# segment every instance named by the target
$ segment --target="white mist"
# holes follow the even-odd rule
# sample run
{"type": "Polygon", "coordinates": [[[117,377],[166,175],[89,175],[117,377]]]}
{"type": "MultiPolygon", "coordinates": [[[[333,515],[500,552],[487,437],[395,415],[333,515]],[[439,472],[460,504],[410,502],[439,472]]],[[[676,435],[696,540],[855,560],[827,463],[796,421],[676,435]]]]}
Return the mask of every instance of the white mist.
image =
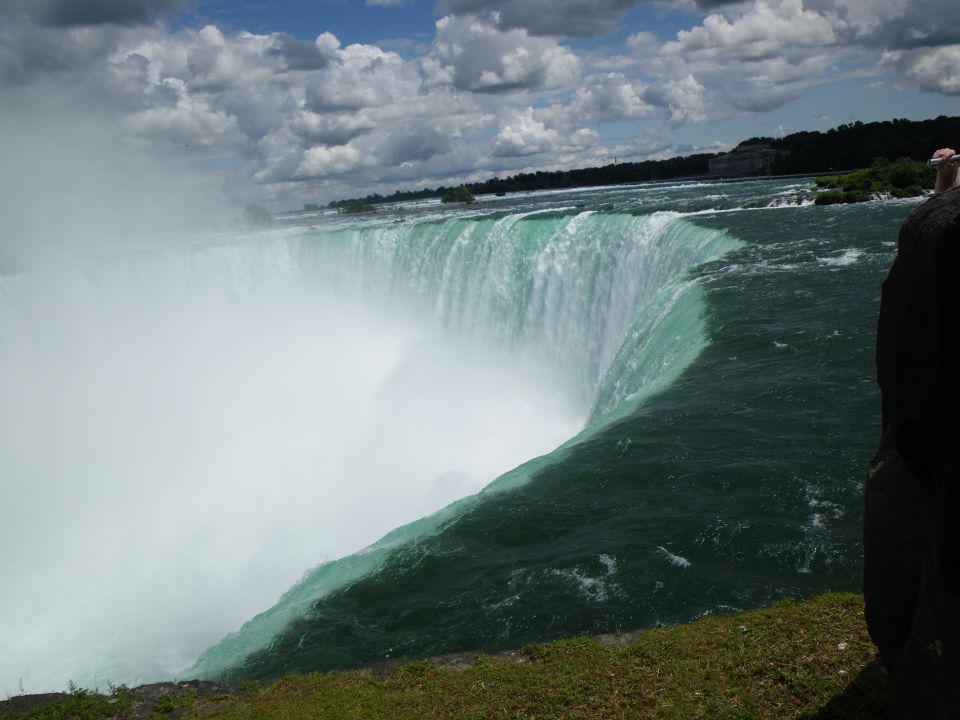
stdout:
{"type": "Polygon", "coordinates": [[[0,694],[64,689],[69,679],[84,685],[145,682],[183,674],[203,650],[271,604],[308,568],[360,549],[388,531],[478,490],[505,470],[552,449],[582,428],[586,408],[572,406],[555,377],[472,342],[469,352],[399,304],[388,307],[311,286],[300,277],[294,245],[277,232],[106,252],[0,275],[0,577],[0,694]]]}

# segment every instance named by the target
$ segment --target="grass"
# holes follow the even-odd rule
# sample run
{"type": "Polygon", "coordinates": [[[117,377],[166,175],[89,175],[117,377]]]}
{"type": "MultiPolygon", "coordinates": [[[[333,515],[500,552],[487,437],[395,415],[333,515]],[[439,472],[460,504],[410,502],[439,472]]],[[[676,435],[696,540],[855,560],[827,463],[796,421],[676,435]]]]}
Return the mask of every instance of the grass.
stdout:
{"type": "MultiPolygon", "coordinates": [[[[647,631],[626,647],[612,647],[584,637],[528,647],[507,656],[480,657],[469,669],[442,668],[425,661],[401,664],[388,679],[378,679],[370,671],[294,676],[232,696],[168,703],[170,707],[154,708],[152,716],[234,720],[350,718],[416,719],[465,718],[488,720],[514,718],[626,719],[630,718],[738,720],[793,718],[813,719],[844,718],[864,720],[886,718],[886,678],[875,659],[875,651],[864,626],[861,595],[830,594],[803,603],[783,602],[770,608],[735,615],[707,617],[684,626],[647,631]]],[[[51,707],[46,715],[27,714],[22,718],[99,718],[113,715],[80,715],[51,707]]]]}
{"type": "Polygon", "coordinates": [[[19,718],[34,720],[100,720],[104,718],[117,718],[126,716],[132,705],[132,693],[126,686],[114,687],[108,695],[97,693],[76,687],[71,683],[68,694],[62,699],[35,707],[21,713],[6,711],[0,705],[0,720],[19,718]]]}

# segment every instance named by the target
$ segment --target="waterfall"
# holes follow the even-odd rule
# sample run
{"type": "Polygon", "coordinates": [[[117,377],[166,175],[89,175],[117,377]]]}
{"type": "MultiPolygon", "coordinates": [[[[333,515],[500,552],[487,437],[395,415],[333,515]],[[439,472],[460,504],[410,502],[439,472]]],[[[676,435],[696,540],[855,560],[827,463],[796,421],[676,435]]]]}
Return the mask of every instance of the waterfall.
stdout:
{"type": "MultiPolygon", "coordinates": [[[[372,296],[409,303],[435,318],[463,347],[496,347],[520,362],[530,362],[542,372],[559,377],[580,410],[583,427],[553,452],[534,458],[491,482],[482,493],[500,492],[524,483],[542,464],[561,461],[567,447],[588,437],[673,380],[705,345],[702,295],[689,271],[739,245],[723,232],[703,230],[672,211],[643,216],[587,212],[571,215],[534,213],[403,226],[353,228],[298,237],[311,281],[361,297],[372,296]]],[[[309,572],[274,605],[205,653],[192,672],[215,678],[268,644],[292,619],[309,614],[312,601],[377,569],[397,548],[442,528],[470,507],[477,496],[461,499],[439,512],[397,529],[360,553],[322,565],[309,572]]]]}

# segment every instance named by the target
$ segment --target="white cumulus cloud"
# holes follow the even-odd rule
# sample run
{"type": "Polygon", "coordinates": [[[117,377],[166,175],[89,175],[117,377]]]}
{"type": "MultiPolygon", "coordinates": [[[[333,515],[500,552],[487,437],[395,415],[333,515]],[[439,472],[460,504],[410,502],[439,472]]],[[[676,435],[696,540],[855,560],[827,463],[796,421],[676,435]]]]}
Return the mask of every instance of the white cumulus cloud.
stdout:
{"type": "Polygon", "coordinates": [[[425,81],[431,85],[451,85],[461,90],[485,92],[496,92],[558,88],[572,82],[579,74],[580,62],[574,53],[553,39],[531,37],[523,30],[502,31],[480,18],[444,17],[436,22],[436,37],[432,51],[422,64],[425,81]]]}
{"type": "Polygon", "coordinates": [[[294,173],[295,178],[320,178],[334,175],[338,175],[354,171],[366,166],[372,166],[376,164],[376,159],[367,155],[356,148],[348,145],[335,147],[318,146],[309,148],[304,154],[303,160],[294,173]]]}
{"type": "Polygon", "coordinates": [[[665,108],[667,113],[666,120],[671,127],[676,127],[690,123],[705,123],[708,118],[706,110],[705,88],[693,75],[688,73],[685,77],[674,80],[668,80],[648,88],[644,94],[644,99],[651,104],[665,108]]]}
{"type": "Polygon", "coordinates": [[[554,150],[560,143],[560,134],[555,130],[548,127],[541,121],[534,118],[532,108],[527,108],[500,129],[494,141],[494,153],[499,156],[525,156],[554,150]]]}
{"type": "Polygon", "coordinates": [[[882,64],[893,68],[898,76],[925,91],[941,93],[945,95],[960,95],[960,44],[923,51],[913,50],[898,50],[885,52],[882,59],[882,64]]]}

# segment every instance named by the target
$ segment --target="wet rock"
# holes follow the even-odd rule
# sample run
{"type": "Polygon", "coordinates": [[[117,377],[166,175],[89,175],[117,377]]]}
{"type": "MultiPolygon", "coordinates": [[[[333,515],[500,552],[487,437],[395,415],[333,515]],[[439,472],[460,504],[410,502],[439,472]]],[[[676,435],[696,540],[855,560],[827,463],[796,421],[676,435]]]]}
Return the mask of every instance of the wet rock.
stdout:
{"type": "Polygon", "coordinates": [[[899,718],[960,718],[960,188],[934,197],[918,208],[901,228],[897,257],[882,289],[877,345],[877,369],[882,398],[882,437],[878,452],[871,463],[866,487],[864,541],[864,595],[867,626],[890,675],[899,718]]]}
{"type": "MultiPolygon", "coordinates": [[[[243,694],[244,689],[234,686],[223,686],[209,681],[192,680],[177,682],[162,682],[143,685],[129,689],[130,705],[122,715],[125,720],[156,720],[159,716],[175,720],[186,714],[196,701],[202,700],[206,710],[211,712],[229,706],[231,698],[243,694]]],[[[0,702],[0,717],[19,717],[32,710],[53,704],[70,697],[69,693],[46,693],[16,696],[0,702]]],[[[107,702],[115,702],[111,697],[107,702]]]]}
{"type": "Polygon", "coordinates": [[[43,693],[39,694],[27,694],[10,697],[5,700],[0,700],[0,717],[6,714],[14,716],[27,713],[37,707],[51,704],[63,699],[69,697],[67,693],[43,693]]]}
{"type": "Polygon", "coordinates": [[[129,715],[130,720],[153,720],[159,715],[175,718],[181,717],[197,699],[207,701],[227,698],[241,694],[241,690],[234,686],[222,686],[211,681],[191,680],[189,681],[152,683],[136,687],[131,690],[133,702],[129,715]]]}

